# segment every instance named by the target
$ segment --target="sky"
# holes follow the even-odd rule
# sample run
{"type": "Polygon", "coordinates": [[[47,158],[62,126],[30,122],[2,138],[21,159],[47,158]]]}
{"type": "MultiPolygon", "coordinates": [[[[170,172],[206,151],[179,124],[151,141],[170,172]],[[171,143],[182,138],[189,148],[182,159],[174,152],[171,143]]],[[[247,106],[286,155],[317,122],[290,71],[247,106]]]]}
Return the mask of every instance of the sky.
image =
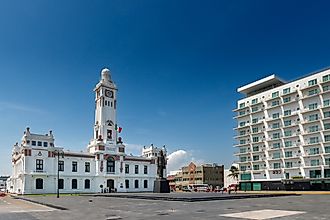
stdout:
{"type": "Polygon", "coordinates": [[[330,66],[330,18],[328,14],[329,1],[272,1],[244,0],[230,1],[158,0],[66,1],[62,0],[52,1],[35,0],[29,1],[11,1],[0,2],[0,175],[9,175],[11,171],[11,152],[13,144],[20,141],[26,127],[30,127],[32,133],[46,133],[53,129],[56,145],[75,151],[85,150],[93,134],[94,112],[94,96],[93,89],[100,77],[100,71],[105,67],[110,68],[112,78],[119,88],[117,117],[118,123],[123,129],[122,136],[129,152],[139,155],[141,146],[147,145],[166,146],[170,155],[170,171],[190,162],[224,164],[227,168],[235,160],[233,144],[235,122],[233,118],[237,100],[243,97],[235,91],[239,87],[274,73],[283,79],[291,81],[311,72],[330,66]]]}

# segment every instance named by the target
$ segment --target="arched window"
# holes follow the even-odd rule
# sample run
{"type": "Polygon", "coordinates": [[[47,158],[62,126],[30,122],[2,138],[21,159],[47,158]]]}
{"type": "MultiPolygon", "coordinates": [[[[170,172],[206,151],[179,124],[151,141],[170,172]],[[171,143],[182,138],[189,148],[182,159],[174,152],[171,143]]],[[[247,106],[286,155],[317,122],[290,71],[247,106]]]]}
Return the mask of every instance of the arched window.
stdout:
{"type": "Polygon", "coordinates": [[[107,161],[107,173],[115,173],[115,161],[113,157],[109,157],[107,161]]]}
{"type": "Polygon", "coordinates": [[[137,180],[135,180],[134,183],[135,188],[139,188],[139,181],[137,180]]]}
{"type": "Polygon", "coordinates": [[[43,189],[43,179],[39,178],[37,179],[36,180],[36,189],[43,189]]]}
{"type": "Polygon", "coordinates": [[[144,188],[148,188],[148,180],[144,180],[144,188]]]}
{"type": "Polygon", "coordinates": [[[85,189],[90,189],[90,180],[89,179],[85,179],[85,189]]]}
{"type": "Polygon", "coordinates": [[[72,189],[77,189],[77,179],[72,179],[72,189]]]}
{"type": "Polygon", "coordinates": [[[129,180],[125,180],[125,188],[128,189],[129,187],[129,180]]]}

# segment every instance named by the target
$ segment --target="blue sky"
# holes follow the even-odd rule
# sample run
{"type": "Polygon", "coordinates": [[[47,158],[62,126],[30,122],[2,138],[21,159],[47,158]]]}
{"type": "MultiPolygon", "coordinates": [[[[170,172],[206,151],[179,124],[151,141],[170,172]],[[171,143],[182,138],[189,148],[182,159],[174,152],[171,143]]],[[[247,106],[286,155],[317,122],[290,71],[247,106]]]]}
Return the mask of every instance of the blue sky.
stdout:
{"type": "Polygon", "coordinates": [[[45,133],[52,128],[56,138],[56,144],[72,150],[84,150],[92,134],[94,115],[93,87],[98,81],[102,67],[109,67],[119,89],[118,112],[118,122],[123,128],[122,138],[136,152],[135,145],[166,145],[170,151],[183,150],[189,153],[189,157],[197,161],[222,163],[228,166],[235,159],[232,155],[235,150],[232,146],[235,122],[232,118],[236,100],[241,97],[236,91],[237,87],[274,73],[286,80],[292,80],[310,72],[329,66],[330,37],[330,20],[327,1],[221,1],[217,0],[201,1],[137,1],[41,1],[1,1],[0,7],[0,174],[10,174],[10,157],[12,145],[21,138],[25,127],[31,127],[32,132],[45,133]]]}

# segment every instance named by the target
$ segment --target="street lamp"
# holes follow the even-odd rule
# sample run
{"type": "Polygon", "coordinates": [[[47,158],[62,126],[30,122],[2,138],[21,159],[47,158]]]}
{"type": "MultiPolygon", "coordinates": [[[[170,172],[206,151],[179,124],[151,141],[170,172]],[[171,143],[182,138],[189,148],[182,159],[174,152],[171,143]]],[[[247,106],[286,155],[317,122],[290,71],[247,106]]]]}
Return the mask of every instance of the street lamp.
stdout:
{"type": "Polygon", "coordinates": [[[60,166],[59,168],[60,153],[61,154],[63,159],[64,157],[64,153],[63,148],[51,147],[50,150],[54,152],[56,155],[57,153],[57,198],[59,198],[59,176],[60,168],[59,170],[60,166]]]}

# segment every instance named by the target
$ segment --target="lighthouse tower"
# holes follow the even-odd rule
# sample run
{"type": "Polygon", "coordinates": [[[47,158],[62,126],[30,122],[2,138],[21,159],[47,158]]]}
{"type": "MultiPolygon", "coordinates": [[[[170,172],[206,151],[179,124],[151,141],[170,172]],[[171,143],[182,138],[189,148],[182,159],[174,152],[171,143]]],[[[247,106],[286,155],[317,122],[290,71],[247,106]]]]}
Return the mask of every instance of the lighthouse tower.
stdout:
{"type": "Polygon", "coordinates": [[[94,87],[95,97],[95,116],[94,131],[93,138],[88,146],[88,150],[90,153],[94,153],[97,151],[111,151],[108,153],[114,153],[118,150],[116,150],[117,140],[118,142],[117,135],[116,112],[117,104],[116,95],[117,97],[117,88],[111,78],[110,70],[105,68],[101,72],[101,78],[98,84],[94,87]]]}

